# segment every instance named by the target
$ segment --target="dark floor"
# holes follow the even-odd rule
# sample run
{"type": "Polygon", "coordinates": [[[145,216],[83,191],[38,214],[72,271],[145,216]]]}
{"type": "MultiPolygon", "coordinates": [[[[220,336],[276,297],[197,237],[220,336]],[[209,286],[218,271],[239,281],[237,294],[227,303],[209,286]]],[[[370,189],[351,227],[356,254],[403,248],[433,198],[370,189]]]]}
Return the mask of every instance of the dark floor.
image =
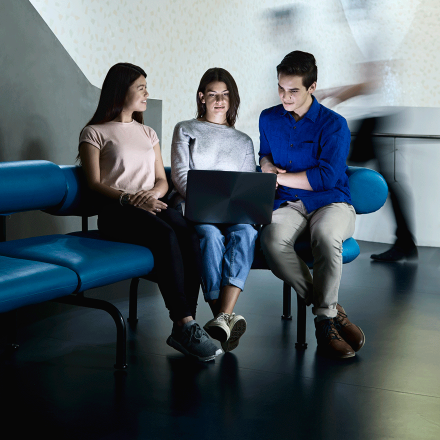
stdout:
{"type": "MultiPolygon", "coordinates": [[[[309,309],[307,327],[309,347],[305,352],[295,351],[296,322],[280,320],[282,283],[267,271],[252,271],[235,311],[247,317],[248,329],[236,350],[204,364],[186,359],[164,343],[171,328],[163,302],[155,284],[141,280],[138,326],[128,333],[128,370],[115,373],[115,329],[111,318],[104,312],[51,303],[25,308],[20,311],[19,349],[12,358],[2,355],[0,362],[2,412],[2,430],[12,427],[14,434],[0,434],[1,439],[20,439],[41,434],[46,439],[290,439],[440,439],[440,248],[420,248],[419,263],[374,263],[368,258],[371,252],[386,249],[386,245],[361,242],[361,255],[352,263],[344,266],[339,299],[351,318],[366,333],[366,345],[353,359],[341,361],[330,360],[317,356],[312,315],[309,309]]],[[[127,317],[128,311],[128,283],[121,283],[118,292],[111,300],[127,317]]],[[[207,305],[201,301],[197,320],[202,324],[211,317],[207,305]]]]}

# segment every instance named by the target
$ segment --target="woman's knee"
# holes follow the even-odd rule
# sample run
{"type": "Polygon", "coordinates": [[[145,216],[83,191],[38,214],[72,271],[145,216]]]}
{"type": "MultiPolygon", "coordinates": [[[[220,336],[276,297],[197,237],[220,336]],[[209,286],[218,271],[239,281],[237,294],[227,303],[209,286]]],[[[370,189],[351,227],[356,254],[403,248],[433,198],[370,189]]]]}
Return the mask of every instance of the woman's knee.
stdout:
{"type": "Polygon", "coordinates": [[[224,237],[222,233],[219,228],[214,225],[206,224],[202,224],[200,225],[195,225],[195,229],[198,236],[200,240],[212,243],[224,243],[224,237]]]}
{"type": "Polygon", "coordinates": [[[237,244],[242,245],[248,247],[252,247],[255,243],[258,236],[258,231],[251,225],[245,224],[247,225],[234,225],[237,226],[241,226],[238,228],[229,228],[226,235],[226,239],[229,243],[233,234],[234,240],[237,244]]]}
{"type": "Polygon", "coordinates": [[[171,250],[171,253],[180,247],[178,241],[177,236],[174,230],[170,225],[166,224],[162,224],[153,230],[147,232],[150,234],[155,234],[156,238],[156,243],[161,247],[165,247],[171,250]]]}

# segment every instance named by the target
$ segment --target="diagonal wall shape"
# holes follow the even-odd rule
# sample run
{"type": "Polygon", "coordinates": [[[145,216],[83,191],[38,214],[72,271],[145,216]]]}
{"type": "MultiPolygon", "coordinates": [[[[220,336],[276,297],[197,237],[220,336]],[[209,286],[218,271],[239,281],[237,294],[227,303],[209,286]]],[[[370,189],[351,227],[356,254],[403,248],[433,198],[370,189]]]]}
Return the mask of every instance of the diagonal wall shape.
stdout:
{"type": "MultiPolygon", "coordinates": [[[[100,91],[90,83],[50,29],[28,0],[1,0],[0,5],[0,63],[2,70],[0,78],[0,161],[40,159],[48,160],[58,164],[73,164],[77,153],[79,132],[95,111],[100,91]]],[[[80,221],[76,219],[56,219],[41,213],[27,213],[14,216],[11,221],[7,221],[8,239],[51,233],[66,232],[80,228],[80,221]]],[[[155,129],[161,140],[162,114],[162,102],[158,100],[149,100],[145,118],[146,124],[155,129]]]]}

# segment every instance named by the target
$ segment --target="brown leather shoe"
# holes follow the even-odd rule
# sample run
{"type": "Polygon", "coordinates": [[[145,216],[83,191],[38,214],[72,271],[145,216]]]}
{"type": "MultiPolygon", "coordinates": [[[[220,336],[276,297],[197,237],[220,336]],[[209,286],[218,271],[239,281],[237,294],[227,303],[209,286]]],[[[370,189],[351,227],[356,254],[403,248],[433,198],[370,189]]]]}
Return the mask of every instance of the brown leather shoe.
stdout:
{"type": "Polygon", "coordinates": [[[338,312],[337,316],[334,319],[335,326],[338,332],[343,339],[352,347],[355,352],[359,351],[365,343],[365,336],[361,328],[350,322],[344,309],[340,304],[337,304],[336,308],[338,312]]]}
{"type": "Polygon", "coordinates": [[[315,321],[315,327],[316,329],[315,333],[318,344],[318,353],[335,358],[349,358],[355,356],[355,353],[348,343],[342,339],[335,327],[333,319],[327,319],[317,322],[315,321]]]}

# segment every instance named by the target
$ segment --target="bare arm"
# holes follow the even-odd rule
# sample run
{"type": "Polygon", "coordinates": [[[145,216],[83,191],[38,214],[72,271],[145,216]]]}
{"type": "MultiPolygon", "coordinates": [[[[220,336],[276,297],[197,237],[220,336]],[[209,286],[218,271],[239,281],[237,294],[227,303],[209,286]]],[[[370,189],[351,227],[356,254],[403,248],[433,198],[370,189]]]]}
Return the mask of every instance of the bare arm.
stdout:
{"type": "MultiPolygon", "coordinates": [[[[104,196],[112,199],[116,201],[120,198],[122,192],[100,182],[100,171],[99,162],[100,150],[91,144],[84,142],[80,146],[80,156],[87,183],[90,189],[104,196]]],[[[135,205],[133,196],[129,199],[129,204],[137,206],[155,215],[155,213],[167,208],[166,204],[151,196],[147,198],[148,199],[140,204],[138,199],[135,205]]],[[[156,190],[158,194],[164,193],[161,196],[165,194],[168,188],[168,186],[160,152],[159,144],[157,144],[159,151],[159,159],[162,166],[162,173],[159,173],[159,176],[156,175],[156,182],[160,184],[156,190]]],[[[156,159],[155,168],[159,166],[156,153],[156,159]]],[[[136,193],[136,197],[141,192],[143,191],[136,193]]],[[[156,183],[154,188],[156,188],[157,184],[156,183]]]]}
{"type": "Polygon", "coordinates": [[[330,98],[334,100],[338,103],[343,102],[354,97],[368,93],[373,84],[369,82],[365,82],[363,83],[346,86],[332,88],[314,91],[313,95],[320,101],[325,99],[330,98]]]}
{"type": "Polygon", "coordinates": [[[100,182],[100,169],[99,164],[100,150],[91,144],[84,142],[80,146],[80,156],[82,165],[89,188],[94,191],[111,199],[118,200],[122,192],[100,182]]]}
{"type": "Polygon", "coordinates": [[[262,172],[268,173],[272,173],[277,174],[277,186],[279,185],[288,187],[293,188],[303,189],[304,190],[313,191],[312,187],[311,187],[306,174],[306,171],[295,173],[287,173],[286,170],[277,167],[273,164],[271,155],[267,155],[261,159],[260,164],[262,172]]]}
{"type": "Polygon", "coordinates": [[[278,174],[277,177],[277,181],[278,185],[279,185],[291,188],[301,189],[309,191],[314,191],[310,184],[305,171],[296,173],[292,173],[278,174]]]}

